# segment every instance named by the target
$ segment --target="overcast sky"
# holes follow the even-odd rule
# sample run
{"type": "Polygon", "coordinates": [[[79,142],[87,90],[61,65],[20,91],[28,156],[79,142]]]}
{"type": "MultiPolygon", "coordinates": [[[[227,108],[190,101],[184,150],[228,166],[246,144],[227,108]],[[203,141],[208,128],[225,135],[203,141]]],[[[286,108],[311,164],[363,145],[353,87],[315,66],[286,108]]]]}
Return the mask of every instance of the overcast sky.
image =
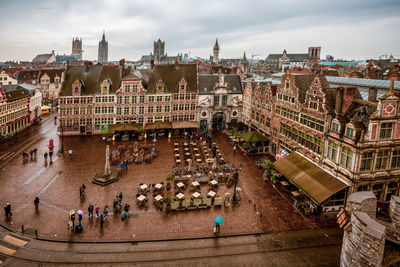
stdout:
{"type": "Polygon", "coordinates": [[[277,1],[263,0],[230,0],[226,1],[210,0],[137,0],[133,1],[105,0],[0,0],[0,61],[11,60],[32,60],[36,54],[49,53],[53,50],[58,54],[70,54],[72,37],[79,37],[83,39],[84,59],[93,60],[97,59],[98,44],[104,28],[109,45],[109,60],[118,60],[122,58],[129,60],[137,60],[144,54],[149,54],[153,46],[153,41],[159,38],[167,43],[165,48],[168,55],[175,55],[179,52],[188,53],[192,56],[209,57],[217,37],[220,45],[220,57],[225,58],[230,57],[235,58],[242,57],[244,50],[248,58],[253,54],[262,54],[258,58],[264,58],[270,53],[280,53],[285,49],[290,53],[307,53],[308,46],[322,46],[321,56],[332,55],[336,58],[351,59],[376,58],[383,54],[392,54],[400,58],[400,0],[281,0],[277,1]]]}

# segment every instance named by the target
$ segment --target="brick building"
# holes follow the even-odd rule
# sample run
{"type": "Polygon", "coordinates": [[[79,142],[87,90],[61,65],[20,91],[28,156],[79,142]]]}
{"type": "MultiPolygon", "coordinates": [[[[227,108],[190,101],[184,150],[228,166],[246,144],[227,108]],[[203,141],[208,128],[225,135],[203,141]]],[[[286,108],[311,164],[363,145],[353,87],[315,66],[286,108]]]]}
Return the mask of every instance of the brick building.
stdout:
{"type": "MultiPolygon", "coordinates": [[[[267,135],[270,139],[270,150],[274,155],[283,156],[295,153],[292,167],[301,165],[311,161],[318,168],[322,170],[325,176],[330,178],[326,180],[325,189],[331,184],[339,182],[337,190],[318,203],[336,209],[343,204],[347,194],[355,191],[372,190],[379,200],[389,200],[391,195],[398,195],[399,191],[400,169],[400,144],[399,97],[393,90],[393,83],[388,93],[377,101],[365,101],[355,87],[343,87],[331,88],[323,75],[293,75],[289,72],[282,76],[280,85],[275,88],[269,83],[260,83],[248,82],[245,86],[243,100],[243,121],[250,127],[267,135]],[[348,190],[341,190],[346,186],[348,190]]],[[[312,200],[316,193],[300,187],[312,200]]],[[[319,183],[323,184],[321,177],[316,180],[320,179],[319,183]]]]}
{"type": "Polygon", "coordinates": [[[134,129],[142,126],[146,129],[173,128],[189,128],[188,126],[196,127],[197,117],[196,111],[197,103],[197,72],[196,65],[186,64],[155,65],[151,70],[136,71],[131,74],[130,69],[123,68],[125,62],[121,59],[120,66],[92,66],[87,62],[84,67],[69,67],[66,72],[66,78],[62,88],[59,111],[60,122],[64,127],[64,134],[102,134],[116,124],[135,124],[134,129]],[[165,124],[156,124],[163,121],[165,124]]]}
{"type": "Polygon", "coordinates": [[[0,87],[0,136],[6,137],[11,136],[20,131],[26,128],[29,124],[30,119],[29,116],[29,102],[30,98],[28,92],[24,89],[20,87],[16,88],[10,87],[15,85],[4,85],[0,87]]]}

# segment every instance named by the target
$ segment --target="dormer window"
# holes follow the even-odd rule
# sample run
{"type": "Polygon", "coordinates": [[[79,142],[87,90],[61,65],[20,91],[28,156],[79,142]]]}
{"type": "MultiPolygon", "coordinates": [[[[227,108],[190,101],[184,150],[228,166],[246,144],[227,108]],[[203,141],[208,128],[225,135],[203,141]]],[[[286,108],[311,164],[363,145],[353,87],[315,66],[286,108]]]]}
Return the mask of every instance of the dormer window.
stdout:
{"type": "Polygon", "coordinates": [[[352,127],[346,126],[345,132],[345,136],[351,138],[352,138],[354,133],[354,129],[352,127]]]}
{"type": "Polygon", "coordinates": [[[77,81],[73,82],[72,87],[72,95],[80,95],[81,93],[81,84],[79,80],[75,80],[77,81]]]}
{"type": "Polygon", "coordinates": [[[110,86],[111,84],[109,80],[107,79],[105,79],[101,84],[101,94],[103,95],[107,95],[109,92],[110,86]]]}
{"type": "Polygon", "coordinates": [[[182,78],[179,82],[179,88],[180,92],[185,92],[187,87],[187,82],[182,76],[182,78]]]}
{"type": "Polygon", "coordinates": [[[339,124],[334,122],[333,122],[331,126],[331,131],[337,133],[339,133],[339,124]]]}
{"type": "Polygon", "coordinates": [[[289,89],[289,85],[290,85],[288,80],[287,82],[286,80],[285,87],[287,89],[289,89]]]}
{"type": "Polygon", "coordinates": [[[164,83],[161,79],[157,82],[156,87],[157,92],[163,92],[165,87],[165,84],[164,83]]]}

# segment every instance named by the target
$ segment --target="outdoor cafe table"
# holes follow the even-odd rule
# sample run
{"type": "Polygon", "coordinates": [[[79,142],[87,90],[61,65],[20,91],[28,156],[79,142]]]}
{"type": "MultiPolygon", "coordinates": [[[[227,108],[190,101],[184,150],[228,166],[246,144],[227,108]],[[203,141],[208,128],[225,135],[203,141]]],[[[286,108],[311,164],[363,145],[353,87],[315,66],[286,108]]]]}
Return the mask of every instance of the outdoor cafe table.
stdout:
{"type": "Polygon", "coordinates": [[[200,185],[197,181],[193,181],[195,182],[192,182],[192,186],[195,187],[201,186],[200,185]]]}
{"type": "Polygon", "coordinates": [[[200,154],[196,153],[195,155],[196,157],[200,157],[200,154]]]}
{"type": "Polygon", "coordinates": [[[179,153],[175,153],[175,156],[178,157],[179,157],[179,153]]]}
{"type": "Polygon", "coordinates": [[[201,163],[203,161],[199,158],[198,158],[195,160],[199,163],[201,163]]]}
{"type": "Polygon", "coordinates": [[[188,156],[191,154],[188,152],[186,152],[185,155],[188,156]]]}
{"type": "Polygon", "coordinates": [[[182,161],[180,159],[176,159],[176,163],[180,163],[182,161]]]}
{"type": "Polygon", "coordinates": [[[177,185],[179,188],[184,187],[184,184],[182,182],[178,182],[180,183],[177,183],[177,185]]]}
{"type": "Polygon", "coordinates": [[[183,199],[184,198],[184,194],[180,193],[175,196],[179,199],[183,199]]]}
{"type": "Polygon", "coordinates": [[[218,184],[219,183],[215,180],[211,180],[210,183],[214,186],[218,184]]]}
{"type": "Polygon", "coordinates": [[[282,186],[288,186],[289,185],[286,181],[282,181],[280,182],[282,186]]]}
{"type": "Polygon", "coordinates": [[[207,157],[206,162],[209,163],[213,162],[213,159],[212,158],[208,158],[207,157]]]}
{"type": "Polygon", "coordinates": [[[207,195],[207,196],[211,197],[215,197],[216,193],[214,191],[210,190],[207,195]]]}
{"type": "Polygon", "coordinates": [[[191,195],[195,198],[198,198],[202,195],[200,193],[196,192],[191,195]]]}
{"type": "Polygon", "coordinates": [[[157,195],[154,199],[159,202],[160,201],[164,198],[163,197],[162,195],[157,195]]]}
{"type": "Polygon", "coordinates": [[[188,146],[188,143],[184,143],[184,146],[188,146]]]}
{"type": "Polygon", "coordinates": [[[187,147],[185,147],[184,150],[187,151],[190,149],[187,147]]]}
{"type": "Polygon", "coordinates": [[[174,143],[175,147],[176,146],[180,145],[178,143],[174,143]]]}
{"type": "Polygon", "coordinates": [[[145,184],[144,184],[140,186],[140,187],[141,190],[145,190],[149,187],[145,184]]]}
{"type": "Polygon", "coordinates": [[[155,188],[160,189],[162,188],[162,184],[159,183],[155,185],[155,188]]]}
{"type": "Polygon", "coordinates": [[[140,201],[144,201],[146,198],[146,196],[142,195],[140,195],[137,199],[140,201]]]}
{"type": "Polygon", "coordinates": [[[174,148],[175,151],[179,151],[179,148],[174,148]]]}
{"type": "Polygon", "coordinates": [[[291,191],[291,194],[295,197],[299,197],[301,194],[297,191],[291,191]]]}

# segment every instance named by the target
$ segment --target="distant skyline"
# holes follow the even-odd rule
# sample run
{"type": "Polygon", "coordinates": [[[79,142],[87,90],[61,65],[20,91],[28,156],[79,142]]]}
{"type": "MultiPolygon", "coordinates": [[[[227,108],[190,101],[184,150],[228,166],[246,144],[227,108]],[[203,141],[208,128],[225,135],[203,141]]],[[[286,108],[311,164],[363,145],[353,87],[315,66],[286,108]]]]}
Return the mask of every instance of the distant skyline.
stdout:
{"type": "Polygon", "coordinates": [[[149,0],[124,1],[120,0],[40,0],[36,1],[20,0],[0,0],[0,37],[0,61],[13,60],[31,61],[37,54],[51,53],[52,49],[57,54],[71,54],[72,40],[75,36],[83,39],[83,59],[97,60],[98,43],[101,39],[104,30],[109,46],[109,60],[114,61],[124,58],[128,60],[139,60],[142,55],[152,53],[153,41],[160,39],[166,42],[165,51],[172,56],[180,53],[207,58],[212,54],[212,47],[218,37],[221,58],[240,58],[245,51],[248,58],[253,54],[262,54],[254,58],[264,59],[269,53],[281,53],[285,49],[290,53],[307,53],[308,46],[321,46],[321,59],[330,54],[337,59],[360,59],[377,58],[384,54],[391,54],[400,59],[400,37],[398,33],[400,22],[400,0],[340,0],[332,1],[308,0],[286,0],[274,1],[266,0],[244,1],[235,0],[225,1],[211,0],[195,1],[177,0],[173,1],[149,0]]]}

